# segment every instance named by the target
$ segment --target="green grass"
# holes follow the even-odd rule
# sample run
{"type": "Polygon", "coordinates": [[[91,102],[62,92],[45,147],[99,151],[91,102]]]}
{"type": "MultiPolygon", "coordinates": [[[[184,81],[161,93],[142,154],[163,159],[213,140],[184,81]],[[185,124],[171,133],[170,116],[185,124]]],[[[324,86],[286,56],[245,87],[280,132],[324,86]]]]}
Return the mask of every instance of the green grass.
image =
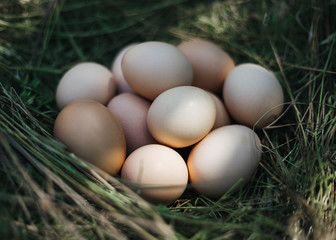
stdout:
{"type": "Polygon", "coordinates": [[[5,0],[0,3],[0,213],[0,234],[3,239],[275,239],[336,239],[336,198],[335,193],[336,171],[336,49],[336,4],[335,0],[315,1],[259,1],[255,0],[229,1],[171,0],[109,1],[41,0],[29,1],[5,0]],[[261,139],[263,147],[263,155],[258,169],[249,183],[235,194],[226,193],[220,200],[212,200],[196,194],[189,185],[185,194],[170,207],[149,205],[112,176],[100,177],[98,169],[85,163],[67,151],[65,147],[52,137],[53,122],[58,113],[55,101],[55,88],[64,71],[77,62],[91,60],[109,67],[118,50],[129,43],[153,40],[166,41],[174,44],[191,37],[200,37],[220,44],[234,59],[236,63],[253,62],[272,70],[280,81],[286,96],[285,109],[281,119],[275,124],[257,132],[261,139]]]}

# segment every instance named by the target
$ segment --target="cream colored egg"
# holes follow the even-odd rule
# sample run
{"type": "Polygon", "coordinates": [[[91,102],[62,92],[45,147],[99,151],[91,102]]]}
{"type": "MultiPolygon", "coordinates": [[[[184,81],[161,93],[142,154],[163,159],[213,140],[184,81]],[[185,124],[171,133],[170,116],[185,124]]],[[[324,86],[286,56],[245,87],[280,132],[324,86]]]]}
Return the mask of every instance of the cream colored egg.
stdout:
{"type": "Polygon", "coordinates": [[[81,99],[85,99],[94,100],[101,103],[105,105],[114,95],[116,91],[115,81],[112,72],[104,66],[100,64],[92,62],[84,62],[78,64],[74,66],[65,73],[61,79],[57,87],[56,92],[56,101],[59,108],[61,109],[68,104],[73,101],[81,99]]]}
{"type": "Polygon", "coordinates": [[[156,143],[156,142],[151,135],[148,130],[147,123],[147,116],[148,112],[151,102],[143,98],[138,95],[131,93],[122,93],[112,98],[107,107],[114,115],[119,121],[123,129],[125,135],[127,147],[127,152],[130,153],[136,149],[142,146],[149,144],[156,143]]]}
{"type": "Polygon", "coordinates": [[[208,90],[215,93],[220,93],[222,89],[223,84],[226,78],[230,71],[234,68],[235,64],[233,60],[227,52],[223,51],[220,47],[213,43],[205,40],[195,39],[196,40],[186,41],[181,43],[177,46],[187,57],[191,63],[193,68],[194,74],[193,86],[199,87],[203,89],[208,90]]]}
{"type": "Polygon", "coordinates": [[[126,147],[125,138],[121,127],[118,121],[108,109],[104,105],[92,100],[77,100],[66,105],[59,114],[56,119],[54,125],[54,136],[62,142],[74,153],[78,156],[90,162],[110,174],[114,174],[118,173],[125,159],[126,153],[126,147]]]}
{"type": "Polygon", "coordinates": [[[230,123],[230,118],[228,113],[221,99],[214,94],[210,92],[208,92],[211,96],[214,101],[216,108],[216,117],[214,125],[212,129],[213,130],[220,127],[231,124],[230,123]]]}
{"type": "Polygon", "coordinates": [[[282,87],[272,72],[269,71],[257,64],[246,63],[237,66],[231,71],[227,78],[223,87],[223,96],[226,108],[232,117],[239,123],[250,127],[254,127],[258,129],[262,128],[273,122],[279,116],[283,109],[284,97],[282,87]]]}
{"type": "Polygon", "coordinates": [[[126,46],[119,51],[113,61],[111,69],[113,74],[114,74],[116,82],[118,93],[123,93],[127,92],[134,93],[134,91],[129,85],[125,79],[121,67],[121,62],[124,55],[129,49],[137,45],[139,43],[134,43],[126,46]]]}
{"type": "Polygon", "coordinates": [[[188,172],[186,164],[183,158],[174,150],[166,146],[158,144],[151,144],[139,148],[128,156],[121,170],[121,179],[128,185],[141,195],[145,199],[155,204],[163,204],[168,205],[172,203],[182,195],[188,183],[188,172]]]}
{"type": "Polygon", "coordinates": [[[180,86],[168,90],[159,95],[152,103],[149,109],[147,119],[148,128],[153,137],[160,143],[173,147],[179,148],[189,146],[201,140],[212,128],[214,124],[216,116],[216,106],[211,96],[205,91],[199,88],[191,86],[180,86]]]}
{"type": "MultiPolygon", "coordinates": [[[[261,147],[259,137],[249,128],[242,125],[230,125],[218,128],[209,133],[204,139],[194,146],[189,156],[187,163],[191,185],[200,193],[211,198],[219,198],[242,179],[242,184],[246,184],[257,168],[261,155],[261,147]]],[[[242,185],[238,185],[233,191],[242,185]]]]}
{"type": "Polygon", "coordinates": [[[154,100],[158,95],[164,91],[174,87],[187,85],[191,85],[193,78],[193,72],[191,64],[185,55],[176,47],[168,43],[151,41],[153,42],[147,42],[141,43],[133,47],[128,51],[125,54],[122,60],[122,71],[128,84],[140,95],[150,100],[154,100]]]}

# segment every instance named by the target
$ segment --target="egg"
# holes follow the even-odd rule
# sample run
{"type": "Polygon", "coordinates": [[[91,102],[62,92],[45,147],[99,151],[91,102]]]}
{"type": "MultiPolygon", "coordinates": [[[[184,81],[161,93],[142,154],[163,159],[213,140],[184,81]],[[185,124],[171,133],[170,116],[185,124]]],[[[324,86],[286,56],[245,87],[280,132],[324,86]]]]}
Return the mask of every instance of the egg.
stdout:
{"type": "Polygon", "coordinates": [[[121,67],[121,62],[124,55],[129,49],[137,45],[139,43],[134,43],[126,46],[119,51],[113,61],[111,69],[115,77],[117,88],[118,93],[122,93],[127,92],[134,93],[134,91],[129,85],[125,79],[121,67]]]}
{"type": "Polygon", "coordinates": [[[152,103],[149,109],[147,119],[148,128],[153,137],[162,144],[177,148],[186,147],[195,143],[202,139],[213,127],[216,117],[216,107],[212,98],[205,90],[192,86],[180,86],[165,91],[158,96],[152,103]]]}
{"type": "Polygon", "coordinates": [[[193,72],[191,64],[187,58],[179,49],[172,45],[167,43],[155,41],[151,41],[138,44],[127,51],[124,56],[121,63],[122,71],[127,82],[138,94],[150,100],[154,100],[158,95],[164,91],[174,87],[187,85],[191,85],[193,78],[193,72]]]}
{"type": "Polygon", "coordinates": [[[190,182],[194,189],[200,193],[210,198],[219,198],[230,189],[234,192],[242,186],[247,183],[252,176],[258,166],[261,155],[261,148],[260,141],[256,133],[246,126],[240,125],[228,125],[216,129],[212,131],[196,145],[192,149],[188,158],[187,163],[190,178],[190,182]],[[242,178],[241,186],[237,183],[242,178]],[[230,188],[237,184],[233,189],[230,188]]]}
{"type": "Polygon", "coordinates": [[[102,104],[92,100],[78,100],[68,104],[61,110],[56,119],[54,125],[54,136],[68,147],[75,154],[85,160],[95,165],[110,174],[115,174],[119,172],[126,156],[126,144],[124,135],[121,127],[118,121],[108,109],[102,104]]]}
{"type": "Polygon", "coordinates": [[[222,50],[222,48],[211,42],[198,39],[189,41],[185,41],[181,43],[177,46],[187,57],[191,63],[193,68],[194,76],[192,85],[215,93],[221,93],[222,86],[229,72],[234,68],[235,64],[233,60],[229,54],[222,50]]]}
{"type": "Polygon", "coordinates": [[[151,102],[143,98],[138,95],[131,93],[122,93],[112,98],[107,107],[114,115],[119,121],[123,129],[125,135],[127,148],[127,152],[130,153],[141,146],[153,143],[157,143],[156,142],[149,132],[147,125],[147,116],[148,112],[151,102]]]}
{"type": "Polygon", "coordinates": [[[228,113],[224,105],[224,104],[220,98],[214,94],[210,92],[208,92],[212,98],[215,104],[216,110],[216,115],[215,122],[212,128],[212,130],[230,124],[230,118],[228,113]]]}
{"type": "Polygon", "coordinates": [[[259,129],[265,127],[277,119],[283,110],[284,96],[282,88],[274,74],[259,65],[250,63],[245,63],[237,66],[231,71],[226,80],[223,87],[223,97],[225,105],[230,115],[240,124],[259,129]]]}
{"type": "Polygon", "coordinates": [[[128,156],[121,170],[121,179],[129,186],[139,193],[143,198],[152,203],[168,205],[172,203],[182,195],[188,183],[188,172],[186,164],[183,158],[173,149],[163,145],[157,144],[151,144],[140,147],[128,156]]]}
{"type": "Polygon", "coordinates": [[[92,62],[84,62],[76,65],[69,69],[63,76],[59,82],[56,91],[56,101],[59,109],[61,109],[68,104],[73,101],[81,99],[85,99],[94,100],[100,103],[105,105],[114,95],[116,91],[116,86],[114,76],[110,70],[104,66],[100,64],[92,62]]]}

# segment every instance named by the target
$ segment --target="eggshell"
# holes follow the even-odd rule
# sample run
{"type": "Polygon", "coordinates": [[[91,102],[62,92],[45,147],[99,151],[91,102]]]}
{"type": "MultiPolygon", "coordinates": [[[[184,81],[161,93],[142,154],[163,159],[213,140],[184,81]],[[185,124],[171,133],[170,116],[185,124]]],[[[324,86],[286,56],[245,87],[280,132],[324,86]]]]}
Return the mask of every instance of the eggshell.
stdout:
{"type": "Polygon", "coordinates": [[[148,128],[153,137],[160,143],[173,147],[179,148],[189,146],[199,141],[210,131],[214,124],[216,116],[216,109],[215,104],[211,96],[205,91],[199,88],[191,86],[180,86],[168,90],[159,95],[152,103],[149,109],[147,119],[148,128]]]}
{"type": "MultiPolygon", "coordinates": [[[[246,184],[249,179],[251,178],[257,167],[261,156],[261,147],[259,137],[249,128],[242,125],[230,125],[218,128],[209,133],[204,139],[194,146],[189,156],[187,163],[191,185],[200,193],[211,198],[219,198],[233,186],[239,179],[243,179],[243,184],[246,184]]],[[[233,191],[238,189],[236,187],[233,191]]]]}
{"type": "Polygon", "coordinates": [[[114,77],[111,71],[104,66],[97,63],[91,62],[84,62],[76,65],[71,68],[64,74],[59,83],[56,90],[56,101],[59,108],[61,109],[68,104],[73,101],[81,99],[85,99],[94,100],[105,105],[114,95],[116,91],[114,77]]]}
{"type": "Polygon", "coordinates": [[[283,109],[284,97],[283,91],[281,86],[273,73],[259,65],[250,63],[246,63],[237,66],[231,71],[226,80],[223,87],[223,95],[225,106],[232,117],[239,123],[250,127],[254,127],[260,129],[272,123],[281,113],[283,109]]]}
{"type": "Polygon", "coordinates": [[[127,148],[127,152],[130,153],[136,149],[142,146],[156,142],[149,132],[147,125],[147,115],[151,102],[135,94],[129,93],[123,93],[114,97],[109,103],[107,107],[114,115],[119,121],[123,129],[125,135],[127,148]]]}
{"type": "Polygon", "coordinates": [[[221,99],[214,94],[210,92],[208,92],[214,101],[216,108],[216,117],[215,122],[212,129],[213,130],[220,127],[231,124],[230,123],[230,118],[228,113],[221,99]]]}
{"type": "Polygon", "coordinates": [[[108,109],[104,105],[92,100],[77,100],[64,107],[57,117],[54,124],[54,136],[66,145],[74,153],[78,156],[90,162],[110,174],[114,174],[120,171],[126,155],[126,144],[124,135],[121,127],[118,121],[108,109]]]}
{"type": "Polygon", "coordinates": [[[129,45],[128,45],[121,49],[117,54],[114,60],[113,61],[111,69],[113,74],[114,74],[116,82],[118,93],[122,93],[127,92],[133,93],[135,92],[129,85],[125,79],[121,68],[121,62],[124,55],[129,49],[137,45],[139,43],[134,43],[129,45]]]}
{"type": "Polygon", "coordinates": [[[197,39],[190,41],[185,41],[181,43],[177,46],[187,57],[191,63],[193,68],[194,78],[192,85],[216,93],[220,93],[222,89],[222,86],[229,72],[234,68],[235,64],[233,60],[229,54],[224,51],[218,46],[211,42],[197,39]]]}
{"type": "Polygon", "coordinates": [[[167,43],[151,41],[138,44],[126,52],[122,60],[122,70],[128,84],[140,95],[153,101],[158,95],[164,91],[177,86],[190,85],[193,79],[193,72],[191,64],[187,58],[179,49],[172,45],[167,43]]]}
{"type": "Polygon", "coordinates": [[[163,204],[168,205],[172,203],[182,195],[188,183],[188,172],[186,164],[182,157],[174,150],[166,146],[158,144],[151,144],[139,148],[130,154],[127,158],[121,170],[121,179],[127,184],[138,192],[145,199],[155,204],[163,204]]]}

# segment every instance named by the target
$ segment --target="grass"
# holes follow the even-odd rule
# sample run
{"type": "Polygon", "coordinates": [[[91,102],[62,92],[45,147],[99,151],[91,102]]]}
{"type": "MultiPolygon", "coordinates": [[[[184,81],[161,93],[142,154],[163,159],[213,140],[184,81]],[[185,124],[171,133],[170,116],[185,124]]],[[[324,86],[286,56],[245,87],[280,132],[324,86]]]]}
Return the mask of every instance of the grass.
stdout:
{"type": "Polygon", "coordinates": [[[255,0],[227,1],[174,0],[160,1],[147,0],[133,1],[91,1],[37,0],[33,1],[5,0],[0,3],[0,210],[0,233],[3,239],[221,239],[336,239],[335,179],[336,147],[335,135],[336,131],[336,19],[335,14],[336,2],[332,0],[317,1],[259,1],[255,0]],[[55,102],[55,88],[64,71],[77,62],[89,60],[98,62],[109,67],[117,51],[128,43],[152,40],[166,41],[174,44],[191,37],[200,37],[217,43],[229,52],[237,63],[252,62],[260,64],[272,70],[276,75],[284,89],[286,97],[284,114],[278,122],[258,132],[263,145],[263,153],[259,168],[248,185],[235,194],[228,193],[218,200],[213,200],[197,194],[189,186],[184,195],[171,206],[154,206],[144,201],[113,177],[109,176],[101,177],[97,169],[80,160],[52,137],[53,122],[58,112],[55,102]]]}

